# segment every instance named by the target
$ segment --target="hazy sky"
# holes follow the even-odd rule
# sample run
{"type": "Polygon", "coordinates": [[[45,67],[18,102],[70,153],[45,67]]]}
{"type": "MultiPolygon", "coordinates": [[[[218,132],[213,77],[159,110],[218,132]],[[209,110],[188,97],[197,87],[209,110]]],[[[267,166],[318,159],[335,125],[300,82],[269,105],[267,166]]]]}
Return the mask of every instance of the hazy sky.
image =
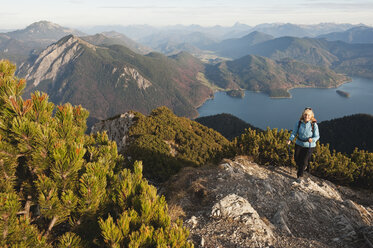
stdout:
{"type": "Polygon", "coordinates": [[[189,25],[196,24],[207,26],[219,25],[230,26],[237,22],[252,25],[263,23],[286,22],[301,24],[316,24],[322,22],[349,23],[357,24],[362,23],[373,26],[373,0],[151,0],[133,0],[129,1],[107,0],[0,0],[0,29],[8,29],[23,28],[36,21],[47,20],[65,26],[72,27],[102,25],[115,25],[148,24],[156,26],[179,24],[189,25]]]}

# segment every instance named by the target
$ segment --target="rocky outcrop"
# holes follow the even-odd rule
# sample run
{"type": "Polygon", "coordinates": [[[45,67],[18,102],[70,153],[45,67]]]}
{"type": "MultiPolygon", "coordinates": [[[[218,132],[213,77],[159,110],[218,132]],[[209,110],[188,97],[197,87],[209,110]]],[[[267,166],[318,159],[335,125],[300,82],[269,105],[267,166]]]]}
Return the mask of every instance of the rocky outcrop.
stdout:
{"type": "Polygon", "coordinates": [[[123,70],[123,72],[118,79],[118,81],[122,78],[124,78],[125,82],[127,83],[132,80],[135,80],[139,89],[145,89],[152,85],[150,81],[143,77],[136,69],[129,67],[124,67],[123,70]]]}
{"type": "Polygon", "coordinates": [[[307,174],[305,179],[299,182],[295,181],[296,172],[293,168],[275,167],[263,167],[251,162],[245,157],[237,157],[233,160],[225,160],[217,166],[206,166],[202,168],[185,168],[168,182],[161,190],[167,197],[171,211],[176,216],[183,217],[185,223],[191,232],[191,238],[197,247],[365,247],[369,247],[368,243],[373,241],[373,192],[353,190],[345,187],[335,185],[325,180],[320,179],[307,174]]]}
{"type": "Polygon", "coordinates": [[[92,126],[91,131],[91,133],[102,132],[106,131],[107,134],[110,140],[112,140],[116,142],[118,149],[119,152],[122,152],[127,144],[127,140],[128,138],[127,134],[129,129],[132,125],[134,123],[134,119],[135,115],[131,112],[127,112],[125,113],[120,115],[120,116],[112,118],[107,120],[101,121],[92,126]]]}

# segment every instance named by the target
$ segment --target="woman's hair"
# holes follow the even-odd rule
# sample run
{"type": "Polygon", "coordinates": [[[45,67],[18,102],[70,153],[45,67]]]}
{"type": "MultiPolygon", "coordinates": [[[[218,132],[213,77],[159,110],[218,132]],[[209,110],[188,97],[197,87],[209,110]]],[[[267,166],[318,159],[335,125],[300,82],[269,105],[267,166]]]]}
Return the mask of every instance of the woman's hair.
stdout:
{"type": "Polygon", "coordinates": [[[303,112],[302,113],[301,118],[300,116],[300,121],[304,121],[304,114],[310,114],[311,116],[310,121],[312,122],[316,122],[316,120],[314,116],[314,113],[311,108],[305,108],[303,112]]]}

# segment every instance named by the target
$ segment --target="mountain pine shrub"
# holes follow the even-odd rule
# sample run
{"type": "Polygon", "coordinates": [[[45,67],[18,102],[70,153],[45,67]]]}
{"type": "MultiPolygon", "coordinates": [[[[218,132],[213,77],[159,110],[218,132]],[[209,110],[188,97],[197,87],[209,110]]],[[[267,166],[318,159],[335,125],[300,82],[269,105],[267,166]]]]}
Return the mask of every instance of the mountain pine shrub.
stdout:
{"type": "Polygon", "coordinates": [[[172,175],[179,171],[180,168],[187,166],[201,166],[209,162],[215,162],[226,156],[231,155],[230,152],[231,143],[219,133],[196,122],[189,119],[175,116],[171,110],[165,107],[160,107],[153,110],[149,116],[145,116],[140,113],[135,113],[136,117],[135,124],[131,126],[128,135],[130,141],[126,153],[133,159],[142,160],[144,165],[144,175],[157,181],[165,181],[172,175]]]}
{"type": "Polygon", "coordinates": [[[14,75],[16,67],[8,61],[0,61],[0,236],[0,247],[172,247],[194,247],[187,241],[188,232],[180,222],[172,223],[168,214],[167,205],[164,198],[157,195],[156,189],[142,178],[142,162],[134,162],[133,172],[123,166],[124,158],[118,154],[115,142],[110,141],[104,132],[85,136],[86,122],[89,112],[80,106],[72,106],[68,103],[56,107],[48,101],[48,95],[38,92],[32,94],[31,99],[23,100],[21,96],[25,85],[25,80],[19,80],[14,75]]]}

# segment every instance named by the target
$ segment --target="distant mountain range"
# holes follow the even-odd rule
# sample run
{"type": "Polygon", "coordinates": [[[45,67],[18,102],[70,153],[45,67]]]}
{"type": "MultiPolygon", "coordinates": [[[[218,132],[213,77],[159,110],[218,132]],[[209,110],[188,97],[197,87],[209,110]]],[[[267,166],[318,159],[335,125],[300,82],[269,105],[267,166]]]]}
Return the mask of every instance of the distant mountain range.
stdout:
{"type": "MultiPolygon", "coordinates": [[[[329,41],[325,39],[286,37],[279,38],[257,31],[252,32],[239,38],[233,38],[221,41],[209,38],[200,26],[189,27],[190,32],[182,33],[185,26],[174,26],[174,36],[168,36],[164,29],[159,37],[152,36],[152,45],[161,44],[157,48],[172,56],[168,57],[159,53],[151,52],[153,48],[140,44],[124,35],[113,31],[92,35],[85,35],[81,32],[65,28],[55,24],[42,21],[31,25],[25,29],[0,35],[0,58],[7,58],[18,63],[18,77],[26,77],[28,83],[26,94],[36,90],[46,91],[55,103],[71,102],[73,104],[81,104],[91,111],[91,118],[102,119],[130,110],[135,110],[146,114],[157,106],[165,105],[179,116],[197,117],[196,108],[213,95],[214,90],[240,90],[245,89],[264,92],[274,97],[289,97],[288,89],[295,87],[334,87],[349,80],[347,76],[336,73],[337,72],[354,76],[373,77],[373,44],[351,44],[340,41],[329,41]],[[46,43],[63,35],[62,39],[46,47],[46,43]],[[185,51],[189,52],[212,63],[205,63],[185,51]],[[68,33],[75,33],[82,36],[66,35],[68,33]]],[[[220,30],[225,35],[231,32],[237,34],[252,27],[237,23],[232,29],[218,26],[206,30],[212,33],[220,30]]],[[[317,26],[320,30],[349,28],[349,25],[325,25],[317,26]]],[[[257,29],[281,27],[285,30],[289,25],[276,25],[257,25],[257,29]]],[[[141,28],[151,30],[147,25],[141,28]]]]}
{"type": "Polygon", "coordinates": [[[286,23],[272,23],[268,24],[266,23],[264,24],[260,24],[254,27],[249,31],[258,31],[277,37],[287,36],[300,37],[315,37],[320,35],[329,33],[334,32],[341,32],[356,26],[358,25],[346,24],[323,23],[311,25],[307,25],[286,23]]]}
{"type": "Polygon", "coordinates": [[[134,41],[126,36],[120,33],[118,33],[114,31],[109,31],[111,32],[104,32],[89,36],[84,36],[80,38],[94,45],[99,46],[121,45],[122,45],[128,48],[137,53],[142,54],[146,54],[152,51],[152,49],[134,41]]]}
{"type": "Polygon", "coordinates": [[[330,41],[342,41],[348,43],[373,43],[373,29],[372,27],[362,26],[358,26],[360,27],[356,27],[340,32],[334,32],[318,36],[318,38],[324,38],[330,41]]]}
{"type": "Polygon", "coordinates": [[[38,54],[41,50],[45,48],[52,43],[55,42],[65,36],[71,34],[80,36],[85,34],[77,30],[63,27],[57,24],[52,23],[47,21],[40,21],[32,24],[26,27],[25,29],[13,31],[5,33],[0,33],[0,58],[5,58],[10,60],[18,64],[23,63],[30,56],[34,56],[38,54]]]}
{"type": "Polygon", "coordinates": [[[181,44],[186,44],[185,47],[195,47],[191,50],[186,51],[191,52],[194,48],[203,49],[228,39],[236,39],[247,35],[256,31],[275,37],[289,36],[302,38],[303,37],[315,37],[334,32],[342,32],[362,25],[323,23],[312,25],[302,25],[286,23],[273,23],[261,24],[253,27],[245,24],[237,23],[229,27],[219,26],[205,27],[197,25],[193,25],[187,26],[179,25],[160,27],[153,27],[148,25],[114,26],[100,26],[82,29],[87,33],[93,34],[100,33],[110,30],[114,30],[124,34],[132,39],[157,51],[167,54],[177,53],[181,44]],[[172,46],[175,46],[174,51],[172,46]]]}

